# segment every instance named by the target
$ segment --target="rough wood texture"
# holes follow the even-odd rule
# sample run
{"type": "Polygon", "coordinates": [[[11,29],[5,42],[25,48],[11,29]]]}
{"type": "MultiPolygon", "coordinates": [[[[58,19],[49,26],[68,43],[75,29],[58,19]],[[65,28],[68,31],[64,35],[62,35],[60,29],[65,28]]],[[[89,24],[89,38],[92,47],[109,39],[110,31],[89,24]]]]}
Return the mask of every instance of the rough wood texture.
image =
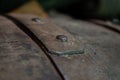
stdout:
{"type": "MultiPolygon", "coordinates": [[[[45,52],[50,55],[60,71],[66,80],[120,80],[120,59],[120,34],[117,33],[107,29],[101,26],[93,24],[88,22],[75,20],[71,19],[66,19],[61,17],[59,18],[60,17],[56,18],[52,21],[59,27],[61,27],[66,30],[79,40],[83,45],[79,45],[85,48],[85,53],[80,55],[63,56],[59,56],[53,55],[48,52],[45,52]]],[[[24,23],[22,19],[20,17],[14,16],[15,17],[26,25],[26,27],[37,23],[29,23],[29,18],[28,21],[29,24],[25,24],[27,23],[27,21],[24,23]]],[[[30,33],[31,32],[35,34],[39,34],[39,23],[35,26],[38,27],[38,30],[36,31],[31,29],[30,33]]],[[[39,37],[39,35],[34,35],[37,37],[39,37]]],[[[40,24],[44,24],[44,22],[40,23],[40,24]]],[[[54,79],[52,80],[56,80],[58,79],[54,79]]],[[[53,33],[52,31],[51,33],[53,33]]],[[[39,43],[39,40],[38,41],[39,43]]]]}
{"type": "Polygon", "coordinates": [[[111,21],[107,21],[97,20],[92,19],[94,20],[89,20],[92,22],[99,25],[106,27],[108,29],[110,29],[118,33],[120,33],[120,25],[118,24],[112,23],[111,21]]]}
{"type": "Polygon", "coordinates": [[[58,18],[60,17],[54,19],[55,23],[77,37],[81,42],[81,38],[85,46],[85,54],[82,55],[70,56],[67,58],[63,57],[53,56],[53,58],[56,62],[56,63],[59,67],[62,72],[68,80],[120,80],[120,34],[116,33],[118,32],[113,32],[113,31],[103,27],[104,26],[98,26],[100,25],[93,24],[89,22],[82,21],[70,19],[66,19],[62,17],[58,18]]]}
{"type": "Polygon", "coordinates": [[[38,16],[24,15],[17,15],[13,14],[15,15],[11,15],[15,18],[25,25],[25,26],[39,38],[39,40],[41,40],[43,44],[51,54],[60,55],[67,55],[65,54],[71,55],[75,53],[78,54],[82,54],[84,51],[82,45],[81,47],[81,42],[78,40],[72,35],[63,29],[58,27],[59,26],[54,25],[50,20],[37,17],[38,16]],[[59,40],[56,38],[58,35],[62,35],[66,36],[68,40],[65,42],[63,42],[59,40]]]}
{"type": "Polygon", "coordinates": [[[9,20],[1,16],[0,17],[0,80],[61,80],[60,76],[57,73],[50,61],[39,47],[21,30],[13,23],[9,20]]]}

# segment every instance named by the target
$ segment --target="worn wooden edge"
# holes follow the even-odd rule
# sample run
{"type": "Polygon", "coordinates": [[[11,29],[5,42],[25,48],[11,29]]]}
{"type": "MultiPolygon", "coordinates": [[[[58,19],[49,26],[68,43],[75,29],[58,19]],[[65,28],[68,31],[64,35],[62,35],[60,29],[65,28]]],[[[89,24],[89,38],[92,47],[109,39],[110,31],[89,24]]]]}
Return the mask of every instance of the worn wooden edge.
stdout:
{"type": "Polygon", "coordinates": [[[56,70],[53,64],[51,63],[49,59],[45,54],[33,40],[26,34],[14,23],[10,20],[9,19],[2,16],[0,16],[0,35],[1,33],[0,40],[0,80],[61,80],[61,76],[59,74],[56,70]]]}

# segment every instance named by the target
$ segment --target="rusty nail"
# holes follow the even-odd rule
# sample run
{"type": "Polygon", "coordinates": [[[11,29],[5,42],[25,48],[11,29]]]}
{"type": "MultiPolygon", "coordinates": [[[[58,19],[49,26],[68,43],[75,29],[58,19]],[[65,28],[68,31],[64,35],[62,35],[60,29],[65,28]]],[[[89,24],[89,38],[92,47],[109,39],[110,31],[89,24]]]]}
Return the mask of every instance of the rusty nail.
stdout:
{"type": "Polygon", "coordinates": [[[41,22],[40,18],[33,18],[32,21],[39,22],[41,22]]]}
{"type": "Polygon", "coordinates": [[[68,41],[68,37],[64,35],[57,35],[56,38],[57,39],[61,41],[62,42],[67,42],[68,41]]]}

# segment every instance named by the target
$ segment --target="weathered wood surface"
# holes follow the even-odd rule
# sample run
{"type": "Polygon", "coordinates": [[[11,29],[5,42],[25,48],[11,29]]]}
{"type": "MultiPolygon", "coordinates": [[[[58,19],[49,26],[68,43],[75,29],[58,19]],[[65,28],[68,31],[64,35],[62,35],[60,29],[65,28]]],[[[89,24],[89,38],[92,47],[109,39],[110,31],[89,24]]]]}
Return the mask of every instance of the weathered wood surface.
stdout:
{"type": "MultiPolygon", "coordinates": [[[[117,33],[100,26],[93,24],[88,22],[75,20],[75,21],[71,19],[57,18],[55,18],[53,22],[60,27],[61,27],[69,32],[77,38],[82,44],[83,45],[79,45],[85,48],[85,53],[80,55],[60,56],[53,55],[48,52],[48,53],[52,58],[61,72],[65,79],[66,80],[120,80],[120,53],[120,34],[117,33]]],[[[29,26],[37,23],[32,23],[30,24],[29,19],[23,17],[23,18],[15,16],[14,16],[29,28],[29,26]],[[25,24],[24,22],[25,20],[25,24]]],[[[38,26],[37,31],[34,27],[30,30],[35,34],[39,34],[39,25],[36,25],[37,28],[38,26]]],[[[38,37],[39,37],[39,35],[35,35],[38,37]]],[[[44,22],[43,23],[45,26],[44,22]]]]}
{"type": "Polygon", "coordinates": [[[61,80],[61,79],[54,67],[51,63],[50,61],[45,54],[32,40],[29,36],[28,36],[13,23],[13,22],[2,16],[0,16],[0,80],[61,80]]]}
{"type": "Polygon", "coordinates": [[[63,73],[64,74],[66,75],[67,74],[66,78],[70,80],[106,80],[120,80],[120,34],[118,34],[118,33],[98,25],[94,24],[90,22],[81,21],[69,19],[57,18],[54,20],[56,24],[67,30],[69,32],[74,35],[79,39],[83,41],[85,47],[85,51],[86,50],[84,55],[77,56],[73,57],[73,55],[70,59],[57,57],[55,56],[53,57],[56,62],[63,73]],[[67,65],[62,65],[65,64],[67,65]]]}
{"type": "Polygon", "coordinates": [[[29,29],[25,29],[27,30],[31,30],[27,33],[32,32],[33,32],[43,44],[47,48],[48,52],[53,53],[51,54],[60,55],[71,54],[73,53],[74,55],[74,52],[77,52],[77,54],[81,54],[83,53],[83,49],[79,40],[75,39],[75,37],[70,34],[70,33],[63,29],[58,27],[59,26],[54,25],[51,20],[47,19],[40,18],[36,16],[26,15],[15,15],[14,13],[13,17],[17,19],[29,29]],[[63,35],[67,37],[67,40],[66,41],[62,41],[58,39],[57,40],[57,36],[59,36],[62,35],[63,37],[63,35]]]}
{"type": "Polygon", "coordinates": [[[103,26],[105,26],[105,27],[114,31],[118,33],[120,33],[120,25],[118,24],[116,24],[110,21],[95,20],[93,19],[94,20],[89,20],[96,24],[103,26]]]}

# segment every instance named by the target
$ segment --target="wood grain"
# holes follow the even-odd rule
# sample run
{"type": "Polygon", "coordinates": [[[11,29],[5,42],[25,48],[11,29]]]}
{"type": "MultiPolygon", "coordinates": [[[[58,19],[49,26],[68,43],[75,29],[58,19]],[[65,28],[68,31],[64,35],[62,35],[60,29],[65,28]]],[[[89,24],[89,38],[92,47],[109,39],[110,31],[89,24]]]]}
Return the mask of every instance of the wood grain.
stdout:
{"type": "Polygon", "coordinates": [[[1,16],[0,17],[0,80],[61,80],[61,79],[57,72],[54,68],[50,61],[44,53],[32,40],[29,36],[28,36],[13,23],[9,20],[1,16]]]}

